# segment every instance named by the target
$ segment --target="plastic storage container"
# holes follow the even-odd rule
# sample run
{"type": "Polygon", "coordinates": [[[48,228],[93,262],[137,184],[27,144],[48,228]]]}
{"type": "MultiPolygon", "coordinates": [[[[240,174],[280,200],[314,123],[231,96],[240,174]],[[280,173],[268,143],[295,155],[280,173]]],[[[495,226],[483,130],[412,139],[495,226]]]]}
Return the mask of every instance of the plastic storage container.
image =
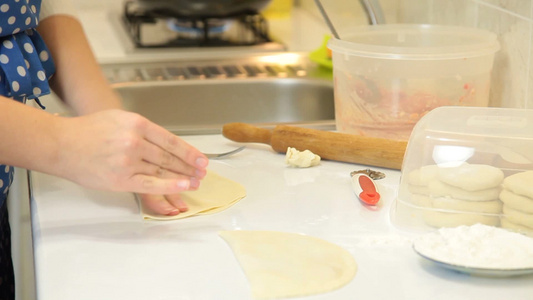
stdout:
{"type": "Polygon", "coordinates": [[[443,227],[453,227],[480,223],[493,226],[499,226],[532,235],[533,231],[533,110],[499,108],[453,107],[435,108],[421,119],[414,128],[408,143],[402,167],[402,174],[397,197],[391,211],[392,223],[399,227],[408,230],[421,231],[443,227]]]}
{"type": "Polygon", "coordinates": [[[491,74],[495,52],[499,50],[499,44],[494,33],[473,28],[411,24],[389,24],[355,28],[351,35],[341,36],[342,40],[331,38],[328,45],[332,52],[337,130],[341,132],[378,137],[407,140],[416,122],[424,115],[436,107],[451,105],[482,107],[488,106],[491,74]]]}

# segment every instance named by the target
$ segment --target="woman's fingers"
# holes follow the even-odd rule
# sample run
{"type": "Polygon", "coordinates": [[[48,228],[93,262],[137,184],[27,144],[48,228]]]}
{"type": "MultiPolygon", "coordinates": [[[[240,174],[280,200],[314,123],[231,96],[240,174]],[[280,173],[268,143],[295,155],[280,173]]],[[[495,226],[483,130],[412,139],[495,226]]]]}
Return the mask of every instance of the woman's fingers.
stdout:
{"type": "Polygon", "coordinates": [[[191,177],[203,178],[202,174],[205,176],[202,171],[188,164],[178,157],[167,151],[155,145],[148,141],[146,141],[142,146],[140,150],[141,152],[141,156],[143,160],[152,164],[161,170],[162,169],[181,174],[191,177]]]}
{"type": "MultiPolygon", "coordinates": [[[[178,193],[189,190],[196,190],[200,185],[200,178],[195,177],[191,177],[165,169],[155,165],[145,162],[143,167],[141,173],[137,173],[130,177],[123,189],[138,193],[163,194],[171,194],[178,193]]],[[[205,177],[205,173],[204,175],[201,177],[205,177]]]]}
{"type": "Polygon", "coordinates": [[[179,158],[189,165],[201,169],[206,169],[208,162],[208,158],[195,148],[177,136],[171,133],[165,129],[151,122],[146,125],[144,135],[146,140],[179,158]]]}
{"type": "Polygon", "coordinates": [[[151,212],[156,214],[172,216],[177,215],[188,210],[188,208],[185,202],[181,200],[180,194],[166,195],[139,194],[143,208],[151,212]]]}
{"type": "Polygon", "coordinates": [[[177,208],[182,212],[188,211],[189,208],[188,207],[186,203],[182,199],[180,194],[170,194],[164,196],[165,200],[173,206],[177,208]]]}
{"type": "Polygon", "coordinates": [[[156,194],[173,194],[183,192],[191,189],[191,178],[161,178],[159,177],[141,174],[137,174],[132,176],[125,187],[125,190],[129,190],[133,192],[139,193],[156,194]]]}
{"type": "MultiPolygon", "coordinates": [[[[164,179],[169,179],[182,180],[189,181],[189,186],[188,190],[195,190],[199,187],[201,178],[205,177],[205,174],[200,177],[191,177],[184,175],[180,173],[176,173],[170,170],[165,169],[159,166],[146,162],[143,168],[138,170],[143,174],[154,177],[164,179]]],[[[203,173],[206,173],[204,169],[203,173]]]]}

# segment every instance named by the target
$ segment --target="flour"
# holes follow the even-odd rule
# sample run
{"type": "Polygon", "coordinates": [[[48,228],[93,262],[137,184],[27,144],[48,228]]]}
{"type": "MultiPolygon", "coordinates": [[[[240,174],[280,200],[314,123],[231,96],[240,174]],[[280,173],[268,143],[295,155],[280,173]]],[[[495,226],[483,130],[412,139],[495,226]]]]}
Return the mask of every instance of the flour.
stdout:
{"type": "Polygon", "coordinates": [[[443,262],[461,266],[481,268],[510,269],[533,268],[533,239],[520,234],[508,231],[504,229],[494,227],[480,224],[469,226],[461,226],[453,228],[441,228],[437,232],[424,235],[418,238],[414,242],[414,246],[415,250],[427,257],[443,262]]]}

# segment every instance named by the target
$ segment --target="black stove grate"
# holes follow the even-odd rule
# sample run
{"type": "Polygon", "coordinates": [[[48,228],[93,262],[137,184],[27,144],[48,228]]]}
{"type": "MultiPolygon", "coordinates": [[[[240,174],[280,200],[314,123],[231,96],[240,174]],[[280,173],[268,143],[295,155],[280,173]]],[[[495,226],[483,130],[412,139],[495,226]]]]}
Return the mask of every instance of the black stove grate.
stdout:
{"type": "Polygon", "coordinates": [[[263,16],[254,11],[244,12],[234,15],[229,15],[222,18],[218,17],[195,17],[170,15],[168,12],[160,10],[147,10],[136,5],[135,1],[126,1],[124,6],[123,21],[129,35],[136,47],[143,48],[197,47],[250,46],[259,45],[272,42],[268,32],[268,22],[263,16]],[[143,27],[155,24],[159,22],[171,22],[177,20],[181,24],[188,24],[187,33],[174,32],[168,28],[170,38],[154,43],[149,43],[145,41],[143,27]],[[220,24],[231,20],[231,33],[220,32],[220,24]]]}

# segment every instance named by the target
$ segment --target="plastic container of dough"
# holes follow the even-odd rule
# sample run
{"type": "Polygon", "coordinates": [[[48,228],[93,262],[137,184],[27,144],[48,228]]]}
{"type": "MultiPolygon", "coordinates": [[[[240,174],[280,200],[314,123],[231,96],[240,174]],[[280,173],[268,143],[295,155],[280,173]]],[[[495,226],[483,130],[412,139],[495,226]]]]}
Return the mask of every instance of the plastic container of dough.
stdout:
{"type": "Polygon", "coordinates": [[[400,228],[412,231],[426,231],[444,227],[455,227],[463,225],[473,225],[477,223],[506,228],[533,236],[533,110],[502,108],[445,106],[434,109],[421,119],[414,128],[409,140],[402,166],[402,174],[397,197],[391,211],[392,223],[400,228]]]}
{"type": "Polygon", "coordinates": [[[445,106],[463,106],[484,107],[488,105],[492,70],[495,54],[500,47],[496,34],[492,32],[475,28],[421,24],[382,24],[353,28],[352,32],[342,35],[342,40],[331,38],[327,44],[332,53],[336,126],[338,131],[351,134],[393,139],[408,140],[413,127],[420,118],[436,107],[445,106]]]}

